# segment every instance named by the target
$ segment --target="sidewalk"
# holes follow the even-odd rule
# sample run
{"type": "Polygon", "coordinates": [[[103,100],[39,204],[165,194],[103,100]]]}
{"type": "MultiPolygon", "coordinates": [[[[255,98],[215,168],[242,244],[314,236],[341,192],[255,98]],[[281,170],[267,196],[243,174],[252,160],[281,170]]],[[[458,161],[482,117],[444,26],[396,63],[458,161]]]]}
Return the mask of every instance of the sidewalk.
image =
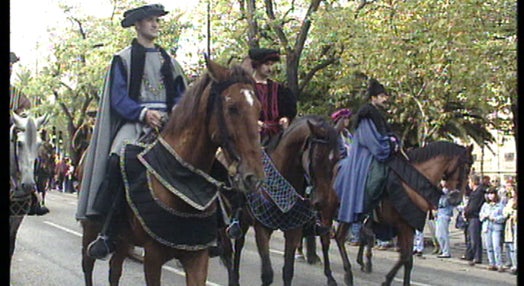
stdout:
{"type": "MultiPolygon", "coordinates": [[[[466,249],[466,245],[464,239],[464,231],[460,229],[455,228],[455,220],[457,215],[456,212],[450,223],[449,230],[450,228],[450,246],[451,258],[437,258],[437,254],[432,254],[434,248],[429,228],[427,221],[424,230],[424,239],[425,245],[423,255],[428,258],[432,258],[459,264],[463,265],[467,265],[470,267],[475,267],[487,270],[486,268],[488,265],[488,260],[486,251],[483,245],[483,250],[482,263],[471,266],[468,265],[469,261],[463,260],[461,258],[465,253],[466,249]]],[[[506,254],[505,247],[503,245],[502,250],[502,259],[504,266],[508,261],[506,254]]]]}

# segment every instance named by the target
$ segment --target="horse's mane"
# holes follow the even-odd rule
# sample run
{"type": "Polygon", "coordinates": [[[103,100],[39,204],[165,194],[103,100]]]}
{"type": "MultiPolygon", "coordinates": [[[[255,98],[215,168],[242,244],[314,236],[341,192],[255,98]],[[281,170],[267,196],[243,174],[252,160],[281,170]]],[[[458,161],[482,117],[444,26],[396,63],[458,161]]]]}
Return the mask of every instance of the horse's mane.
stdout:
{"type": "MultiPolygon", "coordinates": [[[[172,120],[175,116],[171,115],[169,120],[164,129],[168,134],[173,131],[175,126],[188,126],[197,117],[202,115],[198,113],[198,107],[199,109],[201,99],[204,95],[204,91],[206,88],[213,80],[208,72],[206,72],[192,84],[188,88],[185,93],[185,94],[175,108],[175,112],[177,113],[176,120],[172,120]]],[[[230,75],[228,79],[229,81],[236,82],[254,83],[252,78],[245,69],[238,65],[230,67],[230,75]]]]}
{"type": "Polygon", "coordinates": [[[415,163],[424,162],[435,157],[439,155],[452,156],[462,155],[465,149],[465,147],[459,145],[451,142],[443,141],[435,141],[437,142],[432,142],[422,148],[418,148],[408,151],[408,156],[411,162],[415,163]]]}

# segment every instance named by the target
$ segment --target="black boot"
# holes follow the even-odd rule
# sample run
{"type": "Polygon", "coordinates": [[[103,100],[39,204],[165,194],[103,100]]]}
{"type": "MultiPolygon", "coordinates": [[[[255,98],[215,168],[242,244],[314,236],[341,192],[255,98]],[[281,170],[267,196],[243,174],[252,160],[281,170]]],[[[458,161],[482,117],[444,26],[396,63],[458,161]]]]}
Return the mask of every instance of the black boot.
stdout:
{"type": "Polygon", "coordinates": [[[240,208],[235,211],[235,212],[228,227],[226,228],[226,232],[229,238],[237,240],[238,239],[242,237],[242,231],[239,219],[241,214],[242,209],[240,208]]]}
{"type": "Polygon", "coordinates": [[[93,208],[105,216],[103,228],[97,238],[88,245],[87,252],[88,256],[97,259],[104,259],[116,250],[115,238],[118,232],[119,224],[119,216],[121,216],[121,210],[124,193],[124,189],[119,162],[119,156],[112,154],[109,159],[107,173],[106,177],[97,193],[94,201],[93,208]]]}

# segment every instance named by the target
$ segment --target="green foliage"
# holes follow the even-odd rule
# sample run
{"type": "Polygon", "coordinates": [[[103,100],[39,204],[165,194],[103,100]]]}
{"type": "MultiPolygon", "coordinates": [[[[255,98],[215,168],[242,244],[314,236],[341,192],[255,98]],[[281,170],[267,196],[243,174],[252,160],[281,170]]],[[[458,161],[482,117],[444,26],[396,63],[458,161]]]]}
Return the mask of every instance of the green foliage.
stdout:
{"type": "MultiPolygon", "coordinates": [[[[210,44],[212,58],[221,63],[240,62],[251,45],[277,48],[285,55],[274,78],[287,84],[298,83],[300,114],[328,114],[338,108],[349,107],[355,112],[363,102],[367,79],[372,76],[383,83],[391,94],[391,123],[407,145],[421,145],[432,140],[461,138],[474,140],[482,146],[493,140],[486,128],[515,132],[515,125],[511,118],[517,100],[516,83],[516,2],[507,0],[421,1],[367,1],[363,7],[361,1],[321,1],[318,11],[303,19],[313,0],[285,0],[277,1],[245,0],[234,1],[219,0],[210,2],[210,44]],[[254,1],[256,8],[252,16],[257,27],[249,26],[247,4],[254,1]],[[273,3],[274,19],[268,16],[265,3],[273,3]],[[297,56],[298,69],[294,75],[293,62],[288,60],[289,55],[297,56]],[[300,34],[304,23],[312,24],[307,34],[300,34]],[[301,36],[307,36],[303,46],[296,46],[301,36]],[[256,28],[254,38],[250,38],[250,28],[256,28]]],[[[64,11],[71,19],[71,25],[64,30],[53,31],[52,56],[49,60],[50,64],[39,74],[24,74],[20,84],[29,96],[45,98],[37,108],[43,112],[52,112],[54,123],[71,134],[83,121],[86,109],[96,109],[99,92],[112,55],[129,44],[134,34],[133,28],[123,29],[119,26],[123,10],[146,3],[144,1],[126,0],[114,2],[114,15],[110,18],[95,18],[83,16],[72,7],[64,7],[64,11]]],[[[184,22],[180,11],[173,11],[164,17],[162,33],[158,43],[172,52],[183,49],[179,40],[184,33],[190,35],[191,41],[198,44],[199,49],[184,51],[190,57],[203,52],[207,38],[207,1],[200,1],[196,11],[184,22]]],[[[199,74],[202,66],[202,56],[197,56],[197,63],[184,67],[187,74],[199,74]]]]}

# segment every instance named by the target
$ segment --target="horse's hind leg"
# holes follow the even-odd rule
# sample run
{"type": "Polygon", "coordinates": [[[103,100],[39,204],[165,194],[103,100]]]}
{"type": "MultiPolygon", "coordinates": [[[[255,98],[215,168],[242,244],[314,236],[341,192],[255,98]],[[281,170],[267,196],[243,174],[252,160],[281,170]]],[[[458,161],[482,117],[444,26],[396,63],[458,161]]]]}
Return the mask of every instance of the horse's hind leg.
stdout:
{"type": "Polygon", "coordinates": [[[335,238],[342,260],[345,273],[345,277],[344,275],[346,285],[353,286],[353,277],[351,269],[351,265],[349,260],[345,246],[346,237],[349,229],[349,223],[340,222],[336,232],[335,238]]]}

